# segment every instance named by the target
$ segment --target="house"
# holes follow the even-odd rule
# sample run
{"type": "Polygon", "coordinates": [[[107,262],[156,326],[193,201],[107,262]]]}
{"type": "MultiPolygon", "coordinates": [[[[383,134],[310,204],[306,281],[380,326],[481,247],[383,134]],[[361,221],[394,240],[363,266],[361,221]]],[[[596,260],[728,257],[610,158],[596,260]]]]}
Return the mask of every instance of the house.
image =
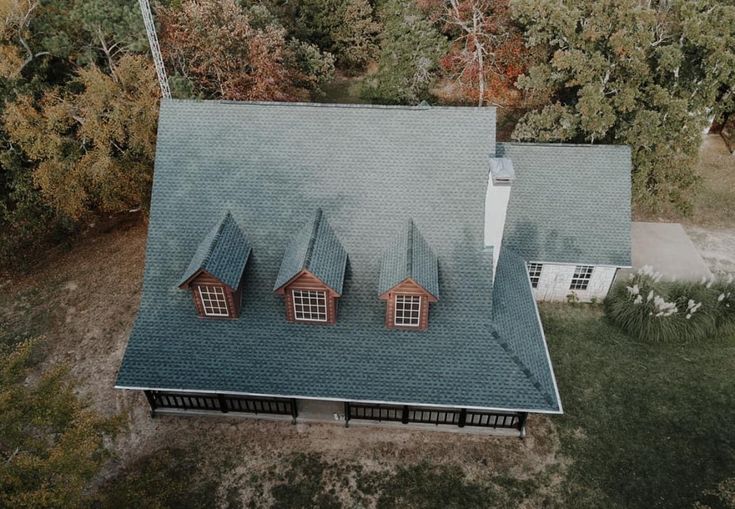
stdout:
{"type": "Polygon", "coordinates": [[[562,407],[535,299],[564,299],[572,293],[582,300],[605,295],[617,268],[630,265],[630,152],[626,147],[513,144],[496,144],[494,108],[402,107],[164,100],[161,106],[143,293],[140,308],[117,378],[117,389],[144,391],[153,413],[223,413],[304,422],[328,418],[352,427],[371,424],[524,433],[528,413],[561,414],[562,407]]]}

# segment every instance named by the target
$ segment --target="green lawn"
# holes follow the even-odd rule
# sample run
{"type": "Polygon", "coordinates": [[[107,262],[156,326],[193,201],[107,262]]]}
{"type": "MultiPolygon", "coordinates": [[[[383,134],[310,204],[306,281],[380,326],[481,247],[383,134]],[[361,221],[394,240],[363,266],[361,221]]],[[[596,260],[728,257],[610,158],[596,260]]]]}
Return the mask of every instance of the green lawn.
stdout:
{"type": "MultiPolygon", "coordinates": [[[[705,500],[702,493],[735,473],[735,336],[715,338],[695,344],[643,344],[628,337],[606,323],[599,309],[585,306],[544,305],[541,309],[566,415],[555,420],[560,428],[562,453],[572,460],[565,482],[562,499],[568,507],[691,507],[696,500],[705,500]]],[[[716,502],[706,499],[715,508],[716,502]]]]}

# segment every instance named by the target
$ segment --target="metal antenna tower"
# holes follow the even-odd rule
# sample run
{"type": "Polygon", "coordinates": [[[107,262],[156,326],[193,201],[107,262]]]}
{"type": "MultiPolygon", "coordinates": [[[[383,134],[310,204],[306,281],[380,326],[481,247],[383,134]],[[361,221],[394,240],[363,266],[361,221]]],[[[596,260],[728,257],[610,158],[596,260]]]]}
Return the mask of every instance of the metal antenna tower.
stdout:
{"type": "Polygon", "coordinates": [[[143,18],[151,51],[153,58],[163,99],[171,99],[171,94],[164,64],[161,54],[156,32],[155,26],[150,6],[148,0],[139,0],[139,3],[143,18]]]}

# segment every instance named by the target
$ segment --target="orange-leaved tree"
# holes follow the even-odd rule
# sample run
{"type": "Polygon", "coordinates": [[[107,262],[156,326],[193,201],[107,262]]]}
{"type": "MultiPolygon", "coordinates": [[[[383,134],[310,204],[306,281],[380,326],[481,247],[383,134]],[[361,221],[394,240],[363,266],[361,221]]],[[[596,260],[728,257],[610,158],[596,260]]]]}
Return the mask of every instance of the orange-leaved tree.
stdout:
{"type": "Polygon", "coordinates": [[[116,212],[145,204],[149,192],[155,146],[159,90],[152,66],[145,57],[126,55],[119,60],[109,75],[95,66],[79,70],[75,79],[65,88],[52,88],[37,100],[31,95],[21,96],[7,106],[4,116],[5,128],[13,145],[21,149],[24,156],[33,166],[33,180],[40,188],[46,201],[64,215],[78,219],[89,213],[116,212]]]}
{"type": "Polygon", "coordinates": [[[177,7],[161,8],[158,13],[161,21],[161,45],[164,58],[177,77],[182,77],[193,82],[196,91],[206,96],[238,100],[271,100],[284,101],[306,99],[311,91],[332,75],[334,58],[329,54],[322,54],[317,48],[293,39],[287,40],[286,31],[273,17],[264,22],[262,12],[258,18],[232,0],[187,0],[177,7]]]}
{"type": "Polygon", "coordinates": [[[463,99],[475,102],[480,106],[487,102],[506,104],[517,100],[519,95],[514,85],[515,81],[526,69],[530,56],[524,45],[523,34],[512,18],[509,6],[510,0],[420,0],[419,4],[430,11],[451,41],[449,49],[440,62],[448,78],[455,81],[463,99]]]}

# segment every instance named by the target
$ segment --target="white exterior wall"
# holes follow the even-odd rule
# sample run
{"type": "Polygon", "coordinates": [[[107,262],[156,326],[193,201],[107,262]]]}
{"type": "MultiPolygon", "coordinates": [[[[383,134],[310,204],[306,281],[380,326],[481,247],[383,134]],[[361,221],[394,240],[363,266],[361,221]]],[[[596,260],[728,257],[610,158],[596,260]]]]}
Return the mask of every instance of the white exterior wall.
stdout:
{"type": "Polygon", "coordinates": [[[543,301],[566,301],[568,295],[574,292],[580,301],[587,302],[594,298],[601,300],[606,296],[612,284],[617,268],[608,266],[595,266],[588,286],[587,290],[570,290],[570,286],[576,265],[543,263],[541,274],[537,288],[533,289],[536,300],[543,301]]]}
{"type": "Polygon", "coordinates": [[[495,273],[501,249],[507,210],[511,189],[510,185],[493,185],[491,175],[486,193],[485,210],[484,235],[484,243],[486,247],[493,246],[493,273],[495,273]]]}

